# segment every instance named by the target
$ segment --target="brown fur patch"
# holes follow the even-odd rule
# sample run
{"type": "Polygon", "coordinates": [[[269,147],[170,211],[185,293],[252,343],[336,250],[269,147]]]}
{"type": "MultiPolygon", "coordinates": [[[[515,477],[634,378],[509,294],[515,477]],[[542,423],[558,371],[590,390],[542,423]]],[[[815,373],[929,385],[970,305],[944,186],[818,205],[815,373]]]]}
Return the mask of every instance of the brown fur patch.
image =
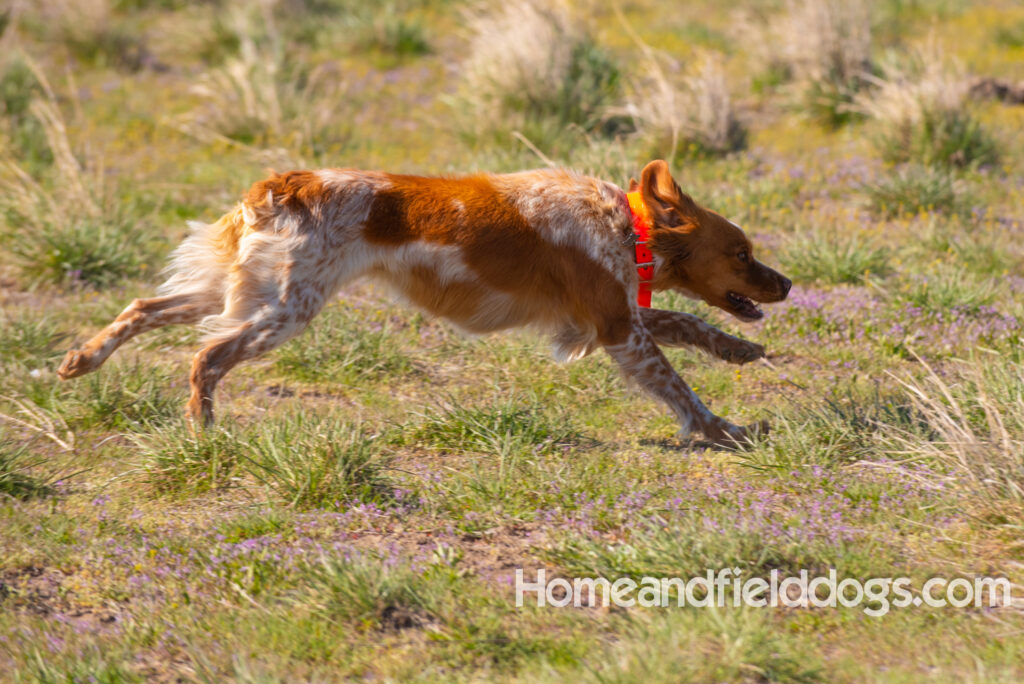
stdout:
{"type": "MultiPolygon", "coordinates": [[[[508,199],[498,192],[486,177],[478,176],[456,179],[389,176],[390,187],[376,195],[363,233],[369,242],[396,246],[417,240],[440,245],[457,245],[466,264],[486,285],[500,292],[511,294],[535,308],[564,313],[597,326],[600,340],[622,340],[628,333],[630,315],[627,295],[606,269],[575,247],[555,244],[543,239],[508,199]]],[[[442,312],[465,313],[470,308],[447,303],[436,282],[420,279],[424,290],[412,297],[429,310],[459,322],[459,318],[442,312]]],[[[467,302],[472,298],[452,290],[457,299],[467,302]]]]}
{"type": "Polygon", "coordinates": [[[282,208],[292,212],[307,215],[326,202],[330,200],[331,194],[324,185],[317,174],[308,170],[297,170],[273,175],[269,178],[254,184],[246,195],[245,204],[253,208],[266,206],[268,192],[272,198],[273,206],[282,208]]]}

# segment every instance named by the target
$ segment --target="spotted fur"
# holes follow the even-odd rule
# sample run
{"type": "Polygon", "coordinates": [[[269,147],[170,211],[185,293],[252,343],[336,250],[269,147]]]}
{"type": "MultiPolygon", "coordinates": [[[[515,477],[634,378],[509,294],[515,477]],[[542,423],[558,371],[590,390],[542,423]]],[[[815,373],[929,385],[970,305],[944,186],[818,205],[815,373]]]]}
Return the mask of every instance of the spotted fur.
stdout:
{"type": "MultiPolygon", "coordinates": [[[[556,359],[573,361],[602,346],[628,377],[671,407],[684,434],[697,429],[719,443],[743,439],[750,432],[713,415],[675,372],[657,345],[689,345],[736,364],[764,356],[762,346],[730,336],[689,314],[637,308],[637,277],[630,243],[631,223],[622,190],[609,183],[564,170],[542,170],[503,175],[433,178],[341,169],[279,173],[254,184],[241,203],[212,225],[192,224],[192,233],[172,255],[168,278],[156,298],[137,300],[82,348],[69,351],[57,373],[63,380],[95,370],[126,340],[148,330],[175,323],[200,325],[206,336],[192,363],[187,414],[194,422],[213,422],[213,392],[219,380],[236,364],[261,355],[299,334],[342,285],[364,276],[387,284],[414,305],[475,334],[530,325],[551,335],[556,359]]],[[[675,289],[729,310],[728,291],[765,302],[783,299],[790,286],[785,278],[756,262],[734,263],[736,249],[751,251],[750,243],[736,225],[699,206],[679,190],[663,161],[647,165],[638,186],[654,218],[650,243],[657,263],[653,289],[675,289]]]]}

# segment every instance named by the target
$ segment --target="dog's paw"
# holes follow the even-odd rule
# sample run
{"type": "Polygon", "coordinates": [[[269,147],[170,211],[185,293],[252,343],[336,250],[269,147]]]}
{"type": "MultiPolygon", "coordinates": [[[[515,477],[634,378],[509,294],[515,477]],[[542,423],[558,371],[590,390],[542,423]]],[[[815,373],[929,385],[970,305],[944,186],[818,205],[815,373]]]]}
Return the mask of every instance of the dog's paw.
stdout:
{"type": "Polygon", "coordinates": [[[769,432],[769,423],[763,420],[746,426],[739,426],[728,423],[716,429],[705,431],[705,436],[718,446],[729,449],[738,449],[755,445],[759,439],[765,437],[769,432]]]}
{"type": "Polygon", "coordinates": [[[726,362],[741,365],[766,357],[766,351],[764,346],[756,343],[738,339],[722,346],[719,351],[720,358],[726,362]]]}
{"type": "Polygon", "coordinates": [[[55,373],[60,379],[65,380],[83,375],[95,369],[96,365],[93,360],[92,356],[81,350],[69,350],[55,373]]]}
{"type": "Polygon", "coordinates": [[[766,437],[770,431],[770,427],[767,420],[762,420],[744,427],[745,437],[749,443],[754,444],[760,439],[766,437]]]}

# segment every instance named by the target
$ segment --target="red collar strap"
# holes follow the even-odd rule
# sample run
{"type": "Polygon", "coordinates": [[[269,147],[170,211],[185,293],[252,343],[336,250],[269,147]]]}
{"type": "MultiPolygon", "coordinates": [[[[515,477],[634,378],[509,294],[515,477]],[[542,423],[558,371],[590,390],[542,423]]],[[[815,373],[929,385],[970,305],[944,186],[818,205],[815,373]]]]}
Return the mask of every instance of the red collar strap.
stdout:
{"type": "Polygon", "coordinates": [[[626,196],[634,231],[635,259],[639,283],[637,295],[637,305],[644,308],[650,308],[652,296],[651,283],[654,276],[654,261],[653,254],[647,245],[652,222],[649,212],[639,191],[626,193],[626,196]]]}

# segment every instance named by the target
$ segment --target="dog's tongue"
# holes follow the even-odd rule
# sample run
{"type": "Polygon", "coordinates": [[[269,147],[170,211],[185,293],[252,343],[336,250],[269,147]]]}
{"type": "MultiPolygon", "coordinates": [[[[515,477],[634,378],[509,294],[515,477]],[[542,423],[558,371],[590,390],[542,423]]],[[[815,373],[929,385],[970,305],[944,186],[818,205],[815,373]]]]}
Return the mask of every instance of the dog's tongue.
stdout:
{"type": "Polygon", "coordinates": [[[728,298],[731,303],[739,313],[749,318],[761,318],[764,314],[751,299],[742,295],[730,291],[728,298]]]}

